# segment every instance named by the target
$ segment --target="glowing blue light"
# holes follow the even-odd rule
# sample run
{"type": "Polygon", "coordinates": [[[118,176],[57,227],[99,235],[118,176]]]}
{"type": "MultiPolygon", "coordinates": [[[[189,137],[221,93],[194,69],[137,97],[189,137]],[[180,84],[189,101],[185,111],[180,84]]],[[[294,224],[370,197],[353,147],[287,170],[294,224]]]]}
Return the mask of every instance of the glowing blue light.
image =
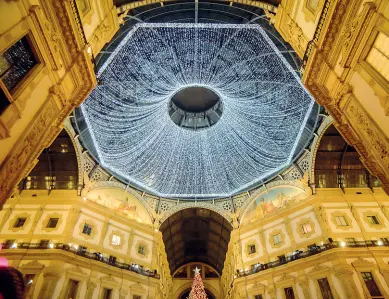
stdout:
{"type": "Polygon", "coordinates": [[[314,102],[290,66],[259,25],[170,24],[139,24],[130,31],[99,71],[98,76],[103,84],[96,87],[82,107],[100,162],[104,167],[121,176],[136,186],[163,197],[226,197],[241,191],[266,177],[279,171],[291,163],[292,157],[314,102]],[[179,89],[195,85],[208,87],[219,95],[223,104],[223,113],[219,121],[212,127],[196,131],[182,128],[173,123],[168,114],[169,100],[179,89]]]}

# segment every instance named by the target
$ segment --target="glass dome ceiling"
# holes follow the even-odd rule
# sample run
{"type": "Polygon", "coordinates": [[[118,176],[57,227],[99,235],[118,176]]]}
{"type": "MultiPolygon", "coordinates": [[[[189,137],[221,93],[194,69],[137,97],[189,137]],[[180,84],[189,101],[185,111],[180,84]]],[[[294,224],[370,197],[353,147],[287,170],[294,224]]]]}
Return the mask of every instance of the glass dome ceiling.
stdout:
{"type": "MultiPolygon", "coordinates": [[[[300,82],[300,78],[260,25],[207,24],[142,23],[134,26],[124,37],[98,71],[99,85],[76,113],[77,122],[83,143],[104,167],[123,181],[143,190],[162,197],[194,198],[227,197],[258,186],[290,165],[310,139],[317,120],[318,107],[300,82]],[[211,110],[218,115],[218,121],[197,129],[194,125],[178,126],[171,115],[172,99],[177,92],[194,86],[202,87],[216,93],[223,111],[211,110]]],[[[185,113],[194,121],[201,116],[203,125],[204,115],[195,115],[200,112],[196,109],[185,113]]],[[[191,124],[185,116],[184,121],[191,124]]]]}

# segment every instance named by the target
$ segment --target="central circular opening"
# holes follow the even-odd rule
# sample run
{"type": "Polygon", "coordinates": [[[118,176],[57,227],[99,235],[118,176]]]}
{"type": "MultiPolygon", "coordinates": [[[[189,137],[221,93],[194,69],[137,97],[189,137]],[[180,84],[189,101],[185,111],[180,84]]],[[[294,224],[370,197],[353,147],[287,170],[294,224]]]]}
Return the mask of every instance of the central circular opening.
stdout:
{"type": "Polygon", "coordinates": [[[210,127],[217,123],[221,117],[223,110],[223,106],[219,96],[216,92],[209,88],[201,86],[191,86],[178,90],[172,97],[168,108],[170,117],[175,124],[181,127],[195,130],[210,127]]]}
{"type": "Polygon", "coordinates": [[[175,94],[172,98],[172,102],[178,107],[183,110],[187,112],[195,113],[199,113],[204,112],[210,109],[214,106],[219,102],[219,96],[213,91],[205,87],[193,86],[194,87],[189,87],[182,89],[175,94]]]}

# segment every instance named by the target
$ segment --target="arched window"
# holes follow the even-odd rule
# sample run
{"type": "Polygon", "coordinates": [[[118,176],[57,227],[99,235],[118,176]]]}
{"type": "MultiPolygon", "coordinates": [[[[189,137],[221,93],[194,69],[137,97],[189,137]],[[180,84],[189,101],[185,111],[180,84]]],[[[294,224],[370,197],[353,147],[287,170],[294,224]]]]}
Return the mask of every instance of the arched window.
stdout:
{"type": "Polygon", "coordinates": [[[315,163],[315,180],[316,188],[352,188],[375,187],[381,186],[377,178],[370,174],[369,172],[360,160],[360,156],[356,150],[346,142],[334,126],[332,124],[326,131],[322,137],[317,151],[315,163]]]}
{"type": "Polygon", "coordinates": [[[52,144],[41,153],[38,159],[39,161],[30,173],[20,184],[21,189],[53,190],[54,189],[77,189],[78,179],[78,166],[76,153],[74,147],[70,138],[66,131],[62,130],[52,144]]]}

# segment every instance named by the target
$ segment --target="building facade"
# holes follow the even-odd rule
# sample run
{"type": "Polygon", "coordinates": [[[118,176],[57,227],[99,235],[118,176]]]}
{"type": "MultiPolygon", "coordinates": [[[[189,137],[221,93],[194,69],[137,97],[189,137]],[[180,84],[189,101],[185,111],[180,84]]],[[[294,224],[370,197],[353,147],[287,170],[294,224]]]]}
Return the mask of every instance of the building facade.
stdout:
{"type": "Polygon", "coordinates": [[[92,298],[105,299],[186,298],[190,290],[194,267],[199,266],[209,298],[221,299],[362,298],[389,298],[389,86],[389,0],[376,0],[188,1],[62,0],[58,1],[0,0],[0,205],[0,257],[23,273],[27,288],[25,297],[44,299],[92,298]],[[86,145],[83,127],[77,122],[79,106],[96,86],[104,84],[96,75],[99,68],[115,50],[121,38],[137,23],[163,22],[259,23],[289,52],[304,85],[319,105],[317,117],[309,131],[306,145],[289,166],[261,185],[230,197],[197,199],[164,198],[134,187],[109,171],[86,145]]]}

